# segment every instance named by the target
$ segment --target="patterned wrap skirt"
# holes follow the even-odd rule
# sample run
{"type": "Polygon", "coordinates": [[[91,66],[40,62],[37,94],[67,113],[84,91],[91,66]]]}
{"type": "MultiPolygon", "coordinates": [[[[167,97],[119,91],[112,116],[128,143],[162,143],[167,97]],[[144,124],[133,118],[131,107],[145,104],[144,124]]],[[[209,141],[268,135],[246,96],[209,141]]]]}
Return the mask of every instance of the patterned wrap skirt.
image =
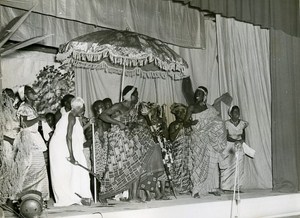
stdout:
{"type": "Polygon", "coordinates": [[[131,130],[120,130],[118,126],[112,126],[111,130],[107,133],[107,137],[105,137],[105,142],[104,146],[107,146],[108,150],[107,162],[106,169],[103,180],[101,183],[101,191],[99,197],[101,199],[110,197],[127,190],[132,183],[139,180],[141,188],[151,191],[154,191],[158,177],[163,173],[164,169],[162,161],[160,148],[153,140],[149,131],[142,126],[138,126],[131,130]]]}

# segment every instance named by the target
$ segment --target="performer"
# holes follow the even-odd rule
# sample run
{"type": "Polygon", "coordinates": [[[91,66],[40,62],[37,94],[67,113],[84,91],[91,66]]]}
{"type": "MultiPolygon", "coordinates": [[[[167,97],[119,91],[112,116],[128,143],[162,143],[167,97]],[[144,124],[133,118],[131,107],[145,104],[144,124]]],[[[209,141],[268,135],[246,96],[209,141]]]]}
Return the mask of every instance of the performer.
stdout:
{"type": "Polygon", "coordinates": [[[84,203],[83,199],[92,198],[90,187],[90,182],[89,173],[84,169],[74,164],[77,162],[87,168],[87,163],[83,151],[84,136],[83,129],[79,120],[79,117],[84,115],[85,109],[83,98],[77,97],[71,101],[71,111],[64,113],[56,126],[55,131],[51,139],[49,148],[50,150],[50,166],[52,186],[56,202],[53,206],[68,206],[74,204],[80,204],[84,203]]]}
{"type": "Polygon", "coordinates": [[[170,143],[166,140],[168,140],[168,129],[166,120],[165,116],[161,116],[162,113],[164,115],[164,109],[158,105],[154,103],[143,103],[143,107],[142,114],[147,122],[147,123],[150,128],[153,139],[160,146],[162,153],[162,158],[165,168],[165,172],[158,179],[158,185],[156,189],[156,193],[155,198],[157,200],[170,200],[166,193],[165,189],[167,181],[171,179],[170,171],[171,165],[173,160],[171,154],[170,143]],[[167,172],[169,173],[167,176],[167,172]]]}
{"type": "Polygon", "coordinates": [[[2,112],[0,115],[0,124],[3,130],[4,140],[2,146],[0,149],[0,204],[5,203],[8,199],[13,200],[18,193],[22,191],[22,185],[21,183],[23,159],[20,163],[15,161],[15,155],[18,150],[17,146],[14,141],[20,129],[18,120],[16,114],[17,110],[14,108],[13,104],[15,99],[14,92],[10,89],[5,89],[2,93],[2,103],[1,101],[2,112]]]}
{"type": "Polygon", "coordinates": [[[226,132],[224,124],[215,108],[214,108],[206,103],[208,91],[206,87],[200,86],[195,92],[195,104],[188,107],[185,123],[191,125],[193,130],[190,137],[189,167],[192,185],[192,197],[200,197],[206,194],[210,193],[220,196],[219,183],[219,173],[218,164],[223,151],[226,146],[226,132]],[[189,121],[192,116],[193,120],[192,123],[189,121]]]}
{"type": "Polygon", "coordinates": [[[169,125],[169,136],[172,143],[173,160],[173,179],[176,190],[181,194],[188,193],[191,185],[189,172],[188,167],[188,161],[189,153],[187,129],[183,126],[184,124],[184,119],[186,115],[187,108],[184,104],[175,103],[171,105],[171,113],[175,115],[176,120],[169,125]]]}
{"type": "MultiPolygon", "coordinates": [[[[104,109],[101,111],[103,111],[112,107],[113,103],[112,105],[112,100],[110,98],[106,98],[102,100],[102,101],[104,105],[104,109]]],[[[111,127],[111,123],[103,122],[102,120],[103,124],[103,129],[104,131],[108,131],[111,127]]]]}
{"type": "Polygon", "coordinates": [[[230,190],[230,191],[234,190],[235,169],[236,167],[236,157],[238,154],[238,166],[239,172],[237,172],[239,177],[239,187],[235,187],[239,189],[243,182],[244,176],[244,170],[243,166],[245,154],[243,148],[243,144],[245,141],[245,130],[248,125],[248,122],[240,119],[240,111],[239,107],[235,105],[230,108],[228,112],[230,119],[225,122],[225,126],[227,130],[227,146],[223,153],[225,158],[222,162],[221,167],[221,188],[224,190],[230,190]]]}
{"type": "Polygon", "coordinates": [[[95,137],[94,135],[95,141],[95,162],[96,166],[95,173],[99,175],[102,178],[104,174],[107,160],[107,146],[105,146],[105,141],[104,139],[107,134],[104,129],[104,123],[100,118],[100,114],[105,110],[105,106],[103,102],[104,101],[98,100],[94,102],[92,106],[93,112],[95,119],[95,137]]]}
{"type": "Polygon", "coordinates": [[[61,107],[55,114],[55,124],[57,123],[62,116],[62,115],[71,110],[71,104],[72,98],[73,100],[75,96],[70,94],[68,94],[64,96],[61,101],[61,107]]]}
{"type": "Polygon", "coordinates": [[[37,97],[35,91],[29,86],[22,86],[18,91],[21,100],[24,101],[19,107],[17,112],[17,116],[20,121],[21,130],[17,136],[14,143],[16,143],[19,149],[16,155],[16,160],[22,160],[23,158],[24,163],[23,167],[25,168],[23,173],[24,173],[22,184],[22,191],[35,190],[40,191],[44,200],[49,200],[49,191],[48,178],[46,166],[43,151],[44,153],[47,149],[46,145],[42,137],[38,131],[38,122],[42,120],[42,117],[39,116],[34,106],[35,102],[37,101],[37,97]]]}
{"type": "MultiPolygon", "coordinates": [[[[132,86],[126,86],[123,91],[123,101],[115,104],[110,108],[104,111],[100,116],[103,121],[113,124],[110,131],[109,131],[105,142],[108,147],[108,151],[107,170],[105,174],[103,183],[104,185],[100,198],[102,199],[110,197],[129,189],[131,190],[130,195],[132,201],[141,202],[138,195],[139,185],[142,190],[155,191],[157,180],[158,177],[163,173],[164,169],[161,157],[161,152],[159,147],[153,140],[149,130],[145,124],[142,117],[138,114],[138,93],[136,88],[132,86]]],[[[150,196],[148,196],[146,200],[150,200],[150,196]]]]}

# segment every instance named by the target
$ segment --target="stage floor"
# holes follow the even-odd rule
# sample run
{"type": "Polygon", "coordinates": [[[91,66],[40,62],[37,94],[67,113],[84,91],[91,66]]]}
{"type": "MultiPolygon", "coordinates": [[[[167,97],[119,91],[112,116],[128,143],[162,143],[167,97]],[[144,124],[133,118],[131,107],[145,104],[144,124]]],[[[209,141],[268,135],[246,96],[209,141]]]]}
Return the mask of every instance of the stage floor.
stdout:
{"type": "MultiPolygon", "coordinates": [[[[81,206],[77,205],[66,207],[53,207],[53,202],[50,201],[47,209],[45,209],[41,217],[63,217],[102,218],[130,218],[136,217],[143,218],[149,218],[153,217],[158,218],[180,218],[207,217],[217,218],[234,217],[247,217],[251,218],[260,217],[300,217],[300,193],[290,194],[280,193],[269,190],[246,190],[245,192],[240,194],[241,202],[237,209],[235,206],[232,211],[232,193],[226,193],[221,196],[217,196],[209,195],[202,198],[195,199],[187,195],[179,195],[176,199],[172,196],[170,200],[154,200],[144,203],[133,203],[111,200],[109,202],[109,206],[103,206],[99,203],[93,204],[90,206],[81,206]],[[234,214],[237,210],[238,209],[238,213],[234,214]]],[[[17,217],[10,213],[5,212],[5,217],[17,217]]]]}

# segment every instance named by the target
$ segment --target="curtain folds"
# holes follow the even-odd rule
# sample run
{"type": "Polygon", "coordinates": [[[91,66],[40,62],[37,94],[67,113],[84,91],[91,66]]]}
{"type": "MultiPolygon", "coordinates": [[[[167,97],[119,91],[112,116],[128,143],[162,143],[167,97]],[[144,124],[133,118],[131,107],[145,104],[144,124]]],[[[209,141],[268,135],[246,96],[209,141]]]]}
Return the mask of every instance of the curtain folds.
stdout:
{"type": "MultiPolygon", "coordinates": [[[[58,47],[59,45],[68,41],[80,35],[95,31],[100,27],[121,30],[129,30],[156,38],[168,43],[188,47],[203,48],[205,44],[204,17],[197,9],[190,8],[174,2],[157,0],[92,0],[85,1],[79,0],[49,0],[45,1],[39,1],[31,14],[27,19],[22,33],[20,29],[16,34],[22,39],[36,36],[44,34],[55,34],[52,39],[48,39],[43,42],[45,45],[58,47]]],[[[0,5],[0,27],[3,27],[10,20],[16,16],[22,14],[26,10],[32,7],[37,1],[33,0],[22,1],[9,0],[1,0],[0,5]]]]}
{"type": "MultiPolygon", "coordinates": [[[[249,122],[249,126],[246,130],[246,142],[257,151],[254,159],[245,158],[245,178],[247,178],[244,185],[245,188],[272,188],[271,148],[271,91],[269,61],[269,31],[253,25],[222,17],[218,15],[216,20],[220,81],[220,90],[224,92],[228,91],[233,96],[233,103],[239,106],[241,110],[241,118],[249,122]]],[[[227,112],[228,108],[224,108],[223,114],[223,118],[229,118],[227,112]]]]}
{"type": "MultiPolygon", "coordinates": [[[[198,49],[187,49],[174,46],[170,46],[188,62],[192,85],[194,90],[198,86],[202,85],[207,87],[209,91],[208,98],[208,103],[212,103],[215,98],[228,91],[233,97],[234,103],[239,105],[241,109],[243,119],[249,121],[250,125],[246,130],[247,140],[248,144],[256,150],[256,157],[253,159],[246,158],[245,169],[246,178],[247,178],[244,188],[272,188],[271,149],[271,91],[269,61],[269,31],[247,24],[230,19],[218,17],[216,23],[209,21],[205,21],[206,31],[206,50],[198,49]]],[[[120,75],[106,73],[102,70],[89,70],[81,68],[75,68],[76,79],[76,94],[83,97],[87,105],[91,105],[95,100],[110,97],[116,103],[119,99],[119,94],[121,79],[120,75]]],[[[183,93],[181,89],[182,81],[175,81],[170,78],[164,79],[145,79],[138,77],[125,77],[125,85],[134,85],[138,88],[140,100],[147,101],[156,102],[160,104],[167,104],[168,108],[173,102],[186,103],[183,93]]],[[[174,120],[173,115],[167,110],[167,119],[169,123],[174,120]]],[[[228,119],[227,115],[223,112],[223,119],[228,119]]],[[[92,115],[88,110],[88,116],[92,115]]]]}
{"type": "Polygon", "coordinates": [[[300,128],[300,103],[299,99],[300,91],[300,63],[299,59],[300,55],[300,38],[290,36],[281,31],[271,29],[270,33],[271,51],[271,70],[272,92],[272,121],[272,151],[273,173],[273,185],[275,190],[286,192],[292,192],[300,190],[300,135],[298,132],[300,128]]]}
{"type": "Polygon", "coordinates": [[[278,0],[244,0],[240,1],[226,0],[172,0],[175,2],[181,2],[185,4],[189,3],[190,7],[198,8],[202,10],[207,10],[226,17],[234,18],[238,20],[262,26],[264,28],[269,28],[273,27],[275,29],[282,30],[290,35],[300,37],[300,12],[299,8],[300,4],[299,0],[284,0],[286,1],[278,0]]]}

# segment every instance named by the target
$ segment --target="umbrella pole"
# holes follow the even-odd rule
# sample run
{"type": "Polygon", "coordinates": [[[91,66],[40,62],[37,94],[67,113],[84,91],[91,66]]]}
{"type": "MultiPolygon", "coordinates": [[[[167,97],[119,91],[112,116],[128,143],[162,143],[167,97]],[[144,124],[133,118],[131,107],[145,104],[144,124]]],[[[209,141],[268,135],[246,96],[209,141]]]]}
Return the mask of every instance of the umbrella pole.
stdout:
{"type": "Polygon", "coordinates": [[[125,74],[125,64],[123,65],[122,78],[121,84],[120,97],[120,103],[122,100],[122,92],[124,88],[125,74]]]}

